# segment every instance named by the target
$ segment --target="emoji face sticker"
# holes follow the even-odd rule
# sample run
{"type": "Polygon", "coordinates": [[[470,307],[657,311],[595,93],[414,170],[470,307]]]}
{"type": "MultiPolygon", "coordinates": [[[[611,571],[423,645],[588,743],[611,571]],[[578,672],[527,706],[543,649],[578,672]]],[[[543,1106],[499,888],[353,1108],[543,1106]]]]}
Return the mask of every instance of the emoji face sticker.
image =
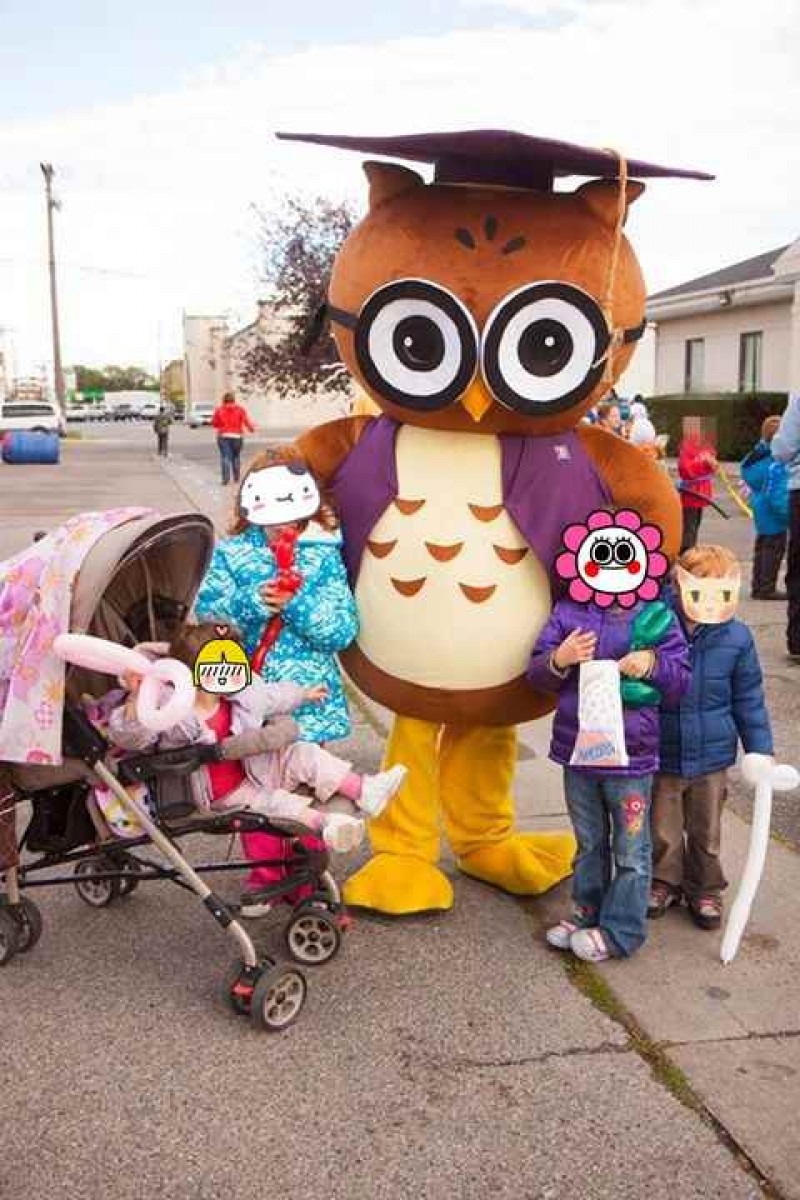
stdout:
{"type": "Polygon", "coordinates": [[[604,609],[615,603],[624,608],[633,607],[639,600],[652,601],[659,595],[659,581],[668,571],[667,559],[659,550],[662,540],[662,533],[657,527],[644,524],[639,514],[631,510],[622,510],[614,514],[604,510],[592,512],[585,524],[570,525],[563,533],[565,551],[556,559],[555,570],[561,578],[569,581],[569,596],[580,603],[593,603],[604,609]]]}
{"type": "Polygon", "coordinates": [[[676,577],[680,591],[682,607],[688,620],[700,624],[719,624],[731,619],[734,615],[738,604],[741,581],[739,573],[731,574],[725,577],[697,577],[676,565],[676,577]]]}
{"type": "Polygon", "coordinates": [[[199,652],[194,662],[193,677],[195,686],[207,692],[219,695],[232,695],[242,690],[251,683],[252,675],[251,667],[243,647],[230,638],[216,638],[205,643],[199,652]]]}
{"type": "Polygon", "coordinates": [[[240,505],[242,514],[249,523],[260,526],[282,525],[310,518],[319,510],[321,499],[316,481],[302,462],[264,468],[253,472],[246,478],[242,487],[240,505]]]}

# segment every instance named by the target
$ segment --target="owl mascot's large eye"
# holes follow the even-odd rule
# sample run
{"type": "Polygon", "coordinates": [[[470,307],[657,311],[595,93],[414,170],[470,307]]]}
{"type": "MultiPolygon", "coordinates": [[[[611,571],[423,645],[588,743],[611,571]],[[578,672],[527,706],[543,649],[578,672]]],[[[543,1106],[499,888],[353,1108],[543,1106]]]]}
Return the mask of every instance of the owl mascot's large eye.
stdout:
{"type": "Polygon", "coordinates": [[[609,343],[608,326],[595,300],[577,287],[556,282],[543,282],[521,288],[504,299],[491,314],[483,337],[482,366],[486,381],[496,399],[507,408],[530,416],[569,408],[593,389],[601,374],[609,343]]]}
{"type": "Polygon", "coordinates": [[[386,399],[404,407],[420,411],[431,411],[446,407],[455,402],[470,384],[477,370],[478,331],[469,312],[456,297],[440,286],[418,279],[402,279],[380,288],[369,297],[359,315],[355,331],[355,347],[359,365],[367,384],[386,399]]]}

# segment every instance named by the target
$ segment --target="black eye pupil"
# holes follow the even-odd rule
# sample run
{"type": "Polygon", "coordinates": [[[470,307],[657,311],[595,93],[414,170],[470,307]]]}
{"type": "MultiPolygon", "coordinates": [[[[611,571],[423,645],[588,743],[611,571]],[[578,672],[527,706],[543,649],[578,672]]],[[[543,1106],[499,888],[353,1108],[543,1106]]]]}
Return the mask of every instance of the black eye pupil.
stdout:
{"type": "Polygon", "coordinates": [[[533,322],[524,329],[518,342],[518,354],[521,365],[528,373],[538,376],[549,376],[559,373],[569,362],[573,353],[573,340],[568,330],[560,322],[550,319],[540,319],[533,322]]]}
{"type": "Polygon", "coordinates": [[[595,543],[591,550],[591,557],[595,563],[602,565],[610,563],[612,555],[610,546],[606,542],[595,543]]]}
{"type": "Polygon", "coordinates": [[[402,365],[411,370],[420,371],[431,371],[436,369],[442,361],[445,351],[445,344],[442,332],[437,324],[426,316],[409,316],[399,322],[394,332],[393,339],[394,352],[402,365]]]}
{"type": "Polygon", "coordinates": [[[631,562],[633,558],[633,552],[631,547],[626,543],[621,543],[616,548],[615,556],[618,562],[622,564],[627,564],[631,562]]]}

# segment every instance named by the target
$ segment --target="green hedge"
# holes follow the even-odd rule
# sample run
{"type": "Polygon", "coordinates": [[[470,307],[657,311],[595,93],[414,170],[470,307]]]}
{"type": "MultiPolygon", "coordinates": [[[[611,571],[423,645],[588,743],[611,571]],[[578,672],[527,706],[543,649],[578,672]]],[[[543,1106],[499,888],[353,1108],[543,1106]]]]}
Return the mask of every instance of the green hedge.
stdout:
{"type": "Polygon", "coordinates": [[[738,393],[678,394],[651,397],[647,401],[649,415],[658,432],[669,434],[668,454],[675,456],[683,434],[683,423],[685,417],[698,417],[714,436],[719,457],[724,461],[739,461],[758,439],[762,422],[768,415],[784,413],[788,398],[787,393],[776,392],[738,393]]]}

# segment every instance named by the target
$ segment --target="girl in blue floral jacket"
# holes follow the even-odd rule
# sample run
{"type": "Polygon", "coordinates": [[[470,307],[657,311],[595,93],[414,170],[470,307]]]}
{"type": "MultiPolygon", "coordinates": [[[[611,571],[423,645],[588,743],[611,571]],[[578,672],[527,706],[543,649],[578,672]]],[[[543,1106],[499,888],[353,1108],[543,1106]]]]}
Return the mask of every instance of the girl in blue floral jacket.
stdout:
{"type": "Polygon", "coordinates": [[[232,623],[239,631],[247,654],[251,658],[268,623],[279,612],[283,626],[261,669],[266,682],[292,682],[305,687],[326,684],[329,696],[321,704],[305,705],[293,714],[300,726],[302,741],[326,742],[346,737],[350,731],[350,722],[336,656],[354,640],[358,629],[357,611],[341,556],[341,538],[332,511],[323,504],[304,463],[290,447],[274,447],[256,457],[245,472],[237,499],[237,510],[230,536],[218,543],[195,604],[198,619],[232,623]],[[295,551],[294,567],[303,579],[298,591],[288,600],[275,585],[278,571],[271,544],[288,523],[302,527],[295,551]],[[264,521],[285,502],[291,520],[273,524],[264,521]],[[262,497],[259,482],[275,475],[271,496],[262,497]],[[315,520],[300,516],[310,508],[315,520]],[[268,469],[284,467],[282,474],[268,469]]]}
{"type": "MultiPolygon", "coordinates": [[[[316,482],[297,452],[286,446],[270,447],[251,462],[240,484],[231,535],[217,544],[194,607],[199,620],[235,625],[251,660],[272,618],[280,616],[281,628],[261,667],[262,677],[269,683],[291,682],[308,689],[323,684],[328,694],[321,702],[305,704],[292,713],[300,728],[300,741],[322,743],[347,737],[351,727],[336,655],[355,639],[358,629],[357,611],[341,555],[341,537],[332,510],[322,501],[316,482]],[[282,585],[276,553],[280,534],[290,528],[299,530],[292,567],[300,577],[299,588],[290,596],[282,585]]],[[[275,904],[271,891],[285,872],[282,863],[290,853],[290,841],[277,835],[260,831],[241,834],[245,856],[252,861],[272,860],[273,865],[253,867],[242,894],[241,916],[260,917],[275,904]]],[[[301,889],[287,900],[298,902],[309,889],[301,889]]],[[[314,838],[302,838],[307,845],[316,845],[314,838]]]]}

